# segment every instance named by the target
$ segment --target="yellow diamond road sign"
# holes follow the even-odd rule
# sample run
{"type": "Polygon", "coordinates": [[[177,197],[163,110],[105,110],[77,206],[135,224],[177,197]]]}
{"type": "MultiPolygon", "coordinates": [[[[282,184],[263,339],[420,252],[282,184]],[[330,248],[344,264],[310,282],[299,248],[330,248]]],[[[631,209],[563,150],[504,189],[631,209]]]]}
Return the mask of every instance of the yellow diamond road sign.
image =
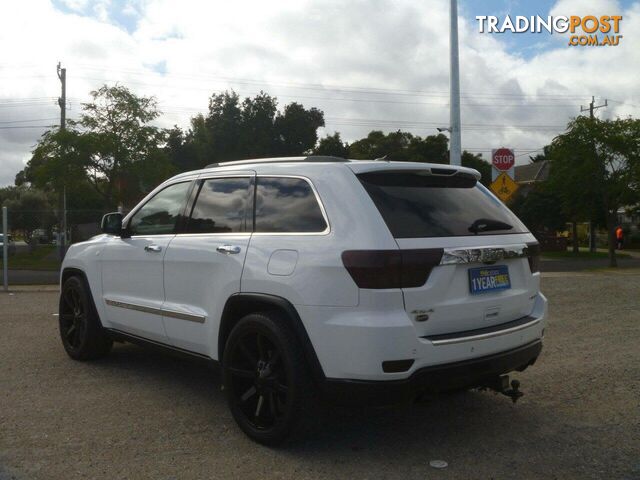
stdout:
{"type": "Polygon", "coordinates": [[[519,187],[517,183],[505,172],[499,174],[495,181],[490,185],[491,190],[504,202],[508,201],[512,197],[519,187]]]}

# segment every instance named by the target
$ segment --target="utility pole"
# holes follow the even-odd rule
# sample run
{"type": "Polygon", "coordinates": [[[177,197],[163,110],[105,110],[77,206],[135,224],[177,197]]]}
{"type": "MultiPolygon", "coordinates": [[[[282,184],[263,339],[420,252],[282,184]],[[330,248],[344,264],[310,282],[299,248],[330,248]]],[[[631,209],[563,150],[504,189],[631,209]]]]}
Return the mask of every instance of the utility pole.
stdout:
{"type": "Polygon", "coordinates": [[[455,165],[461,165],[461,130],[460,107],[459,59],[458,30],[457,0],[450,0],[450,130],[450,164],[455,165]]]}
{"type": "MultiPolygon", "coordinates": [[[[595,98],[593,95],[590,103],[588,108],[580,106],[580,112],[590,111],[589,112],[590,117],[592,120],[596,117],[594,113],[596,109],[606,107],[608,106],[608,102],[606,98],[603,104],[595,106],[595,98]]],[[[589,221],[589,248],[590,252],[595,252],[597,248],[596,241],[595,229],[595,225],[593,221],[589,221]]],[[[594,146],[594,155],[598,154],[597,153],[594,146]]]]}
{"type": "Polygon", "coordinates": [[[8,257],[9,241],[8,218],[8,210],[6,206],[2,206],[2,221],[3,243],[3,283],[4,291],[7,292],[8,290],[8,257]]]}
{"type": "MultiPolygon", "coordinates": [[[[58,245],[58,249],[60,261],[64,259],[66,248],[66,235],[67,231],[66,212],[66,185],[65,185],[62,192],[59,192],[59,206],[62,212],[62,219],[60,227],[59,225],[58,245]]],[[[63,131],[66,129],[66,68],[62,68],[60,61],[57,66],[57,74],[61,84],[61,95],[58,99],[58,104],[60,108],[60,130],[63,131]]]]}
{"type": "Polygon", "coordinates": [[[592,96],[592,100],[590,103],[588,108],[581,106],[580,112],[583,113],[581,112],[589,111],[591,120],[595,118],[594,113],[595,110],[599,108],[607,107],[608,105],[608,101],[606,98],[603,104],[595,106],[595,98],[596,97],[592,96]]]}
{"type": "Polygon", "coordinates": [[[58,104],[60,108],[60,129],[65,131],[66,125],[66,68],[62,68],[60,61],[57,66],[57,74],[59,79],[61,83],[61,95],[58,99],[58,104]]]}

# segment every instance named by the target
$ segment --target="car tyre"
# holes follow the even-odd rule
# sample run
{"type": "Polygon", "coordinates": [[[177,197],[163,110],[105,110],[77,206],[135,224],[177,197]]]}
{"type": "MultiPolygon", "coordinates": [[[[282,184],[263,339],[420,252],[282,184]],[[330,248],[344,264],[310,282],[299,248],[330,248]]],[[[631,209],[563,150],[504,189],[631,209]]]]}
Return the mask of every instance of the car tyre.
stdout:
{"type": "Polygon", "coordinates": [[[277,312],[251,313],[244,317],[235,325],[226,342],[223,359],[223,382],[231,412],[238,425],[251,439],[266,445],[276,445],[284,441],[296,430],[301,430],[306,423],[314,397],[314,390],[308,371],[300,343],[282,315],[277,312]]]}
{"type": "Polygon", "coordinates": [[[72,276],[65,281],[62,287],[59,306],[59,327],[62,343],[68,355],[75,360],[91,360],[100,358],[108,354],[112,347],[113,341],[102,326],[89,290],[83,278],[76,276],[72,276]]]}

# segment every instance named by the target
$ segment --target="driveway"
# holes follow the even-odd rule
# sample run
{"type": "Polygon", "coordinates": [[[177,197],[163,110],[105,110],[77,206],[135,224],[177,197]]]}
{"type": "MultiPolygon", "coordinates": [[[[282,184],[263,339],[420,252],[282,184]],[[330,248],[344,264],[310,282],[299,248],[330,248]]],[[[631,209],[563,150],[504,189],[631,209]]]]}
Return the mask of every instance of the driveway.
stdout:
{"type": "Polygon", "coordinates": [[[117,344],[109,357],[98,362],[77,363],[66,357],[57,335],[56,292],[16,291],[12,296],[0,292],[0,386],[0,479],[219,479],[324,478],[347,479],[415,479],[522,478],[639,479],[640,471],[640,271],[627,270],[619,273],[550,273],[543,277],[543,291],[549,296],[551,317],[546,331],[544,352],[535,367],[516,375],[526,395],[515,405],[506,397],[478,391],[440,397],[429,402],[387,410],[339,410],[334,408],[313,412],[317,423],[301,440],[278,449],[265,448],[248,440],[236,427],[227,408],[217,372],[207,366],[125,344],[117,344]],[[448,468],[439,471],[429,466],[429,460],[447,460],[448,468]]]}

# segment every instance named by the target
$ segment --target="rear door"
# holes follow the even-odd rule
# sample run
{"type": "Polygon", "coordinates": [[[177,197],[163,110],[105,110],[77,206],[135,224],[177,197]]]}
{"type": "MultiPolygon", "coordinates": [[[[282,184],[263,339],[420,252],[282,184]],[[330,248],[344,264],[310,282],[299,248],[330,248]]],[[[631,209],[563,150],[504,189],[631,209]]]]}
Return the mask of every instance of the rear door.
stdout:
{"type": "Polygon", "coordinates": [[[194,193],[195,200],[184,228],[171,242],[164,258],[164,276],[165,300],[163,308],[165,329],[170,342],[177,347],[206,355],[216,355],[218,345],[214,340],[225,303],[229,296],[240,291],[240,282],[244,261],[251,236],[254,175],[253,171],[222,176],[201,178],[194,193]]]}
{"type": "MultiPolygon", "coordinates": [[[[429,250],[438,254],[428,279],[423,285],[403,289],[406,312],[414,319],[421,315],[429,320],[415,324],[421,335],[450,333],[481,328],[511,321],[528,315],[533,307],[533,296],[538,292],[538,279],[532,275],[527,256],[532,238],[523,224],[494,196],[469,173],[444,170],[445,174],[437,174],[428,169],[392,171],[387,170],[362,173],[357,176],[380,212],[401,250],[409,254],[413,251],[429,250]]],[[[410,254],[402,257],[410,260],[410,254]]]]}

